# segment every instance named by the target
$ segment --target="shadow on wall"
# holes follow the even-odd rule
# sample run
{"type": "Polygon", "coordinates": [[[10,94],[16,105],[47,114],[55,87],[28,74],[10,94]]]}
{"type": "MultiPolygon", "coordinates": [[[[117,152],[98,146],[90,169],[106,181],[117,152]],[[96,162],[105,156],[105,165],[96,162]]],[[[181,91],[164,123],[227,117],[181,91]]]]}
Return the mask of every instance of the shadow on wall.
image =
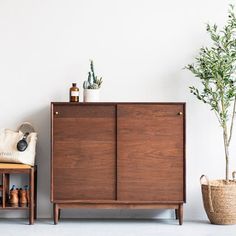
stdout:
{"type": "Polygon", "coordinates": [[[141,209],[143,210],[137,209],[101,209],[97,210],[93,209],[63,209],[61,213],[61,218],[74,218],[95,219],[175,219],[175,215],[174,210],[161,210],[141,209]]]}
{"type": "Polygon", "coordinates": [[[173,101],[177,102],[180,101],[182,102],[186,102],[186,89],[188,89],[188,86],[185,86],[186,80],[183,79],[182,74],[183,76],[183,71],[175,72],[169,71],[169,72],[162,76],[163,83],[162,83],[157,86],[160,91],[164,91],[162,94],[162,99],[165,101],[173,101]]]}
{"type": "Polygon", "coordinates": [[[30,122],[34,126],[36,131],[38,134],[38,138],[36,154],[36,163],[38,167],[38,191],[37,189],[38,195],[38,217],[46,218],[50,216],[52,211],[50,201],[50,107],[49,105],[45,107],[30,115],[25,117],[21,122],[26,121],[30,122]]]}

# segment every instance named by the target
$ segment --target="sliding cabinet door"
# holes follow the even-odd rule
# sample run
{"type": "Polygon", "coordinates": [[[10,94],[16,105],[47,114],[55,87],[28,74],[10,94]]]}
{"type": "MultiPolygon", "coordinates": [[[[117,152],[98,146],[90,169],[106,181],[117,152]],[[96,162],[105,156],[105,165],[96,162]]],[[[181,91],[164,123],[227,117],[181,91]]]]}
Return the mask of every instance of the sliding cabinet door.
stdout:
{"type": "Polygon", "coordinates": [[[118,152],[117,161],[118,164],[117,181],[118,200],[131,201],[163,201],[167,202],[176,201],[184,201],[184,123],[184,104],[119,104],[117,110],[117,138],[118,142],[117,147],[118,152]]]}
{"type": "Polygon", "coordinates": [[[53,106],[52,115],[52,135],[53,139],[52,152],[52,200],[114,200],[116,196],[116,111],[115,106],[111,105],[91,104],[79,104],[75,105],[71,104],[63,105],[57,104],[53,106]]]}

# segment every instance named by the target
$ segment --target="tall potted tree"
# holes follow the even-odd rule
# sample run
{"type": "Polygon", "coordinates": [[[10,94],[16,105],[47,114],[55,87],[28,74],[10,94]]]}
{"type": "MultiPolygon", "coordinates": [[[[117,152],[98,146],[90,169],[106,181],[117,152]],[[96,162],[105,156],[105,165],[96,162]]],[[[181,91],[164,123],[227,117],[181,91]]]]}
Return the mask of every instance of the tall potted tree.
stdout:
{"type": "Polygon", "coordinates": [[[228,18],[226,25],[219,31],[217,24],[211,25],[207,24],[206,30],[209,34],[212,41],[212,45],[208,47],[202,47],[198,55],[194,64],[189,64],[186,68],[192,72],[200,81],[202,86],[199,89],[194,86],[190,86],[190,92],[197,97],[196,98],[204,103],[209,105],[211,109],[215,114],[222,129],[223,136],[225,163],[225,179],[219,180],[211,180],[210,182],[206,176],[201,176],[201,184],[204,207],[211,223],[216,224],[236,224],[236,181],[230,180],[229,159],[230,159],[229,148],[231,143],[233,131],[236,106],[236,19],[233,5],[230,4],[228,18]]]}

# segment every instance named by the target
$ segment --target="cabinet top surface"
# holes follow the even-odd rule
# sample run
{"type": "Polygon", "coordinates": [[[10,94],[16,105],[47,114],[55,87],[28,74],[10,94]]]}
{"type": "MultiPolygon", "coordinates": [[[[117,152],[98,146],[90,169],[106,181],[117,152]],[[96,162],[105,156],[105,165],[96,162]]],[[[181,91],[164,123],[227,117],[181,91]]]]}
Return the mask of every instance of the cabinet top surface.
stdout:
{"type": "Polygon", "coordinates": [[[74,106],[79,105],[109,105],[126,104],[155,104],[172,105],[170,104],[177,105],[184,105],[187,103],[185,102],[51,102],[52,105],[70,105],[74,106]]]}

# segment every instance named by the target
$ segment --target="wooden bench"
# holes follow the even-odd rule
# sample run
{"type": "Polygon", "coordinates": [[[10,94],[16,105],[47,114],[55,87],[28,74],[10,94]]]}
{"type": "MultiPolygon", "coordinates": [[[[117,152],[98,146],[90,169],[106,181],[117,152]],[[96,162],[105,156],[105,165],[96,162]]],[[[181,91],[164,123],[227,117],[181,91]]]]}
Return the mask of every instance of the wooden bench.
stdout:
{"type": "Polygon", "coordinates": [[[37,166],[33,166],[22,164],[0,163],[0,174],[2,177],[2,183],[0,183],[0,191],[2,194],[2,200],[0,206],[0,210],[28,210],[29,214],[29,224],[34,224],[34,219],[36,219],[37,215],[37,166]],[[12,207],[9,203],[9,190],[10,174],[26,174],[28,175],[29,183],[29,192],[30,198],[27,206],[21,207],[12,207]]]}

